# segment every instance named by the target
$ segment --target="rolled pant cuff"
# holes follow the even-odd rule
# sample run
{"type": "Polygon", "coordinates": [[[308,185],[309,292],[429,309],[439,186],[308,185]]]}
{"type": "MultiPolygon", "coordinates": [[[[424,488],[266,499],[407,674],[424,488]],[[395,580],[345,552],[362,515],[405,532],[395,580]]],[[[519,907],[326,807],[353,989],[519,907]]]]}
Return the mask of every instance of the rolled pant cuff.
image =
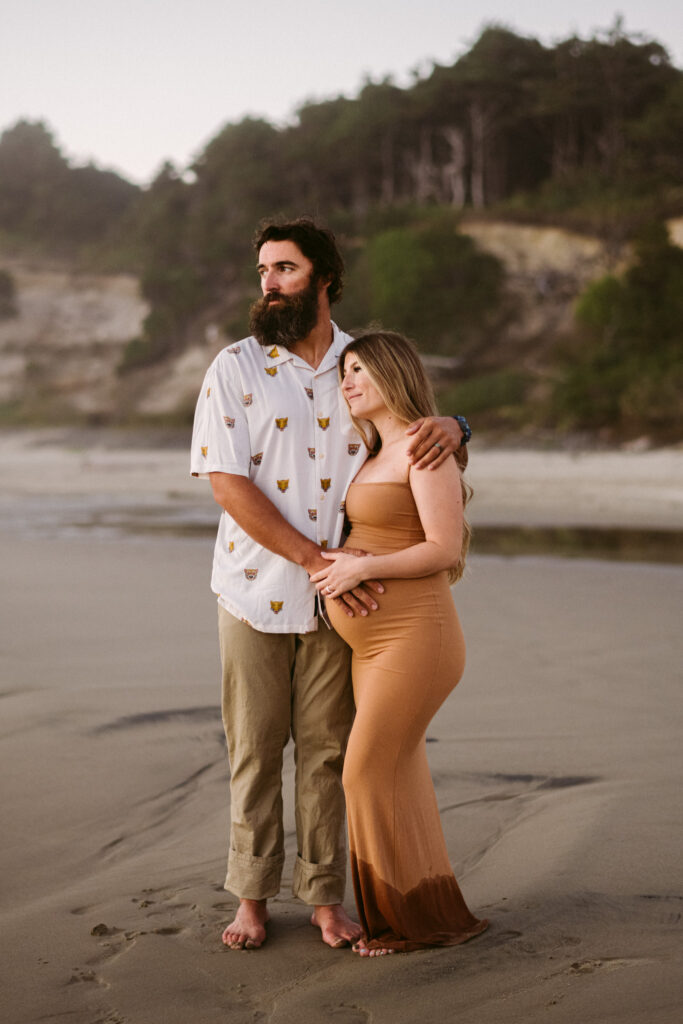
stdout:
{"type": "Polygon", "coordinates": [[[271,857],[257,857],[230,849],[228,859],[228,868],[224,888],[242,899],[262,900],[275,896],[279,891],[285,855],[278,855],[271,857]]]}
{"type": "Polygon", "coordinates": [[[292,893],[306,904],[319,906],[339,904],[343,902],[345,887],[346,863],[345,858],[333,862],[329,864],[317,864],[305,861],[297,855],[293,873],[292,886],[292,893]]]}

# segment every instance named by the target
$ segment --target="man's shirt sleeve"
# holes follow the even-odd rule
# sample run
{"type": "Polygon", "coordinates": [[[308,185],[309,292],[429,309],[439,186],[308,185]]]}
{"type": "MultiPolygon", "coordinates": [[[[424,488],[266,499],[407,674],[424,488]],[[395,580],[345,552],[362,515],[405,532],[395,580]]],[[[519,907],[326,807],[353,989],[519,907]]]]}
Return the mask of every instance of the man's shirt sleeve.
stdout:
{"type": "Polygon", "coordinates": [[[208,369],[198,399],[195,414],[191,450],[191,473],[195,476],[205,477],[212,472],[223,472],[248,477],[251,456],[249,429],[241,383],[235,360],[227,360],[224,353],[220,353],[208,369]]]}

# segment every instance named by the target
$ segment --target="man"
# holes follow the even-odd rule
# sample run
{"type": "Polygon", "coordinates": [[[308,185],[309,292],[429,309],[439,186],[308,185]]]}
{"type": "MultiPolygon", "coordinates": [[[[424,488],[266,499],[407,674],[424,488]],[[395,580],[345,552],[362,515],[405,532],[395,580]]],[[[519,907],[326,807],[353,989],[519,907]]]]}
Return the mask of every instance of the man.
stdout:
{"type": "MultiPolygon", "coordinates": [[[[285,853],[282,820],[282,752],[291,734],[295,743],[295,805],[297,852],[292,885],[294,894],[315,908],[311,920],[329,946],[341,947],[359,938],[360,930],[342,908],[345,878],[344,804],[341,779],[344,751],[353,716],[348,647],[319,618],[316,592],[308,577],[327,565],[320,552],[338,546],[343,529],[345,492],[366,454],[349,417],[338,386],[337,360],[348,339],[331,321],[330,306],[341,297],[344,266],[332,233],[304,218],[286,224],[266,223],[255,240],[262,297],[251,309],[249,338],[223,349],[209,368],[198,400],[192,444],[192,473],[209,477],[215,499],[223,509],[214,556],[212,588],[218,597],[223,686],[223,717],[231,768],[231,836],[225,887],[240,898],[237,914],[222,936],[229,948],[258,948],[266,938],[267,899],[278,893],[285,853]]],[[[411,425],[408,445],[417,468],[438,465],[463,441],[460,425],[450,418],[431,418],[411,425]]],[[[382,583],[368,583],[343,597],[347,614],[367,615],[376,609],[382,583]]]]}

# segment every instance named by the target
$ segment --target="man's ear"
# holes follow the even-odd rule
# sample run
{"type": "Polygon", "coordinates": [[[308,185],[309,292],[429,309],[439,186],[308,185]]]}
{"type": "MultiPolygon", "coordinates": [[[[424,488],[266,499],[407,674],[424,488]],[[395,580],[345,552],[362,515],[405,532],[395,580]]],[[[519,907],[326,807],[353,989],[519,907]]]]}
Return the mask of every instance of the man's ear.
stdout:
{"type": "Polygon", "coordinates": [[[331,276],[325,277],[320,276],[316,281],[318,293],[319,297],[323,294],[327,295],[329,286],[331,282],[332,278],[331,276]]]}

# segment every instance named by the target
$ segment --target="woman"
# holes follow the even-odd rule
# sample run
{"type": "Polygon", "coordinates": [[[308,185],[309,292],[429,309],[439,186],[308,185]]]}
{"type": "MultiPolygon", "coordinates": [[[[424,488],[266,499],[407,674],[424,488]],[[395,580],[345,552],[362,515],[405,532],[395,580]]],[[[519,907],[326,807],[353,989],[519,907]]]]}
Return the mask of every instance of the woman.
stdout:
{"type": "Polygon", "coordinates": [[[357,711],[346,754],[343,781],[346,795],[351,863],[356,900],[364,937],[353,949],[364,957],[463,942],[485,930],[487,922],[477,920],[467,908],[450,866],[426,754],[426,729],[432,717],[459,680],[464,667],[465,646],[448,583],[462,575],[469,531],[463,514],[466,492],[456,459],[448,459],[433,472],[411,469],[405,450],[405,425],[435,411],[430,385],[413,345],[395,332],[367,332],[348,345],[340,358],[341,389],[371,455],[347,491],[346,511],[351,527],[348,545],[370,553],[361,557],[343,553],[324,553],[331,565],[311,578],[325,598],[331,623],[353,649],[352,674],[357,711]],[[370,577],[386,584],[379,610],[366,617],[347,617],[332,599],[370,577]]]}

